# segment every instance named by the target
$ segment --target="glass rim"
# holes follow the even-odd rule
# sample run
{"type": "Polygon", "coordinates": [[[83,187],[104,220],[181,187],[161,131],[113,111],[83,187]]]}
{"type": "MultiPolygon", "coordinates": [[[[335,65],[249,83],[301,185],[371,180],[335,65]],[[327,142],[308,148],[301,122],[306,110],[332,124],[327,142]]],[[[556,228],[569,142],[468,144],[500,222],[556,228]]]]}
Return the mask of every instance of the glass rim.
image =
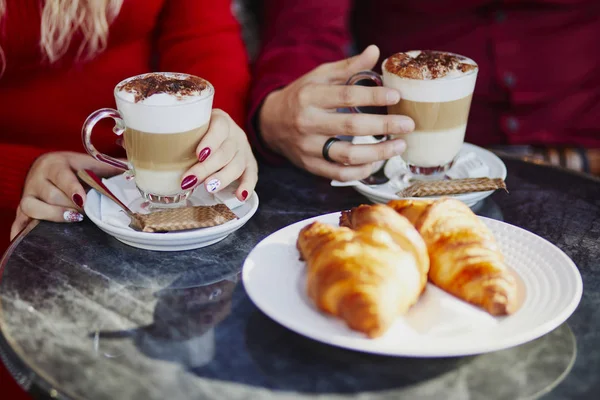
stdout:
{"type": "Polygon", "coordinates": [[[113,93],[115,98],[126,103],[139,106],[165,108],[186,106],[195,104],[213,97],[215,92],[214,86],[206,79],[188,73],[172,72],[148,72],[146,73],[140,74],[123,79],[114,87],[113,93]],[[152,74],[180,76],[185,77],[195,77],[203,80],[208,84],[207,89],[203,90],[200,96],[192,101],[187,102],[180,104],[159,105],[155,104],[146,104],[139,102],[132,101],[123,97],[124,96],[119,95],[120,90],[119,89],[122,85],[134,79],[141,78],[152,74]]]}

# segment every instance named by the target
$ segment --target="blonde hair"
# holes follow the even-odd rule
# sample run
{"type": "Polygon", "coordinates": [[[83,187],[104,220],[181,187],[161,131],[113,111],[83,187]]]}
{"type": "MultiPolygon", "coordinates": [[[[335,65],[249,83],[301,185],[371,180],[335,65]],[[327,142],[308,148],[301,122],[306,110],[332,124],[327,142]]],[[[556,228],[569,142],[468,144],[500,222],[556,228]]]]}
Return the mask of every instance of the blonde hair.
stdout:
{"type": "MultiPolygon", "coordinates": [[[[73,36],[76,32],[80,31],[83,38],[77,54],[77,59],[89,60],[106,48],[110,24],[119,13],[124,0],[45,0],[41,13],[41,34],[39,43],[42,54],[50,63],[56,62],[69,50],[73,36]]],[[[0,0],[0,22],[6,17],[6,0],[0,0]]],[[[0,47],[0,77],[6,66],[6,59],[4,53],[0,47]]]]}

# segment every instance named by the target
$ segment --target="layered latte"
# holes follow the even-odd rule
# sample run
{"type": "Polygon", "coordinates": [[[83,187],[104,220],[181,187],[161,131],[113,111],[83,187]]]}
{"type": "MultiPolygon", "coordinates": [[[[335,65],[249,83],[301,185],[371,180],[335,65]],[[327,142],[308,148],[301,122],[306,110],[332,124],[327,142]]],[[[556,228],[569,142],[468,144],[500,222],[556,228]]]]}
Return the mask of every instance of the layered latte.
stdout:
{"type": "Polygon", "coordinates": [[[400,114],[409,116],[415,121],[415,129],[412,133],[401,136],[407,141],[407,149],[402,157],[409,165],[414,172],[427,174],[445,170],[450,167],[463,144],[472,97],[476,81],[478,69],[477,65],[473,60],[456,54],[434,51],[411,51],[395,54],[384,61],[382,66],[384,86],[399,90],[402,99],[398,104],[388,107],[388,114],[400,114]]]}
{"type": "Polygon", "coordinates": [[[208,82],[200,78],[184,74],[164,73],[152,73],[131,78],[120,83],[115,90],[115,96],[118,108],[126,127],[124,135],[127,157],[134,170],[136,185],[147,198],[154,201],[180,195],[182,191],[180,185],[181,179],[186,170],[197,162],[196,149],[201,139],[208,129],[210,119],[214,89],[208,82]]]}

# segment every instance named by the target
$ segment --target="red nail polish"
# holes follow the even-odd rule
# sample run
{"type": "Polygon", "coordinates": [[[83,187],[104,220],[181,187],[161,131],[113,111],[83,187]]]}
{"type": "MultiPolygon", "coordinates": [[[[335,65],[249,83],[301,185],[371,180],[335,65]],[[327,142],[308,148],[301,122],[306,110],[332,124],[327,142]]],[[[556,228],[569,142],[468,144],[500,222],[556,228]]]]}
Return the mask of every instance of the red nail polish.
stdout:
{"type": "Polygon", "coordinates": [[[76,193],[72,195],[72,200],[78,207],[83,208],[83,201],[82,197],[78,194],[76,193]]]}
{"type": "Polygon", "coordinates": [[[181,188],[184,190],[190,189],[192,187],[196,185],[198,181],[197,177],[193,175],[189,175],[184,178],[181,184],[181,188]]]}
{"type": "Polygon", "coordinates": [[[210,155],[211,151],[209,147],[205,147],[205,148],[201,150],[198,156],[199,162],[201,162],[205,161],[208,157],[210,155]]]}
{"type": "Polygon", "coordinates": [[[243,190],[241,194],[243,200],[247,200],[246,199],[248,196],[248,191],[244,190],[243,190]]]}

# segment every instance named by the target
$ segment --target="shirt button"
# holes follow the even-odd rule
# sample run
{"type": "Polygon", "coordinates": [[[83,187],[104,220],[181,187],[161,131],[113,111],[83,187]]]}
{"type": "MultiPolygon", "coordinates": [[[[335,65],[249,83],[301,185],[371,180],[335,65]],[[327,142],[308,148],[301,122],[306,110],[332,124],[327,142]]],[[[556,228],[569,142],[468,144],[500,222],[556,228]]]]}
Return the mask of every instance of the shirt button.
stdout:
{"type": "Polygon", "coordinates": [[[501,23],[505,21],[506,19],[506,13],[503,11],[499,10],[495,12],[495,16],[494,17],[496,22],[501,23]]]}
{"type": "Polygon", "coordinates": [[[513,133],[517,131],[519,128],[519,124],[518,120],[514,117],[509,117],[506,122],[508,130],[513,133]]]}
{"type": "Polygon", "coordinates": [[[508,72],[504,74],[504,76],[503,80],[505,84],[508,88],[511,88],[515,86],[516,80],[515,76],[512,73],[508,72]]]}

